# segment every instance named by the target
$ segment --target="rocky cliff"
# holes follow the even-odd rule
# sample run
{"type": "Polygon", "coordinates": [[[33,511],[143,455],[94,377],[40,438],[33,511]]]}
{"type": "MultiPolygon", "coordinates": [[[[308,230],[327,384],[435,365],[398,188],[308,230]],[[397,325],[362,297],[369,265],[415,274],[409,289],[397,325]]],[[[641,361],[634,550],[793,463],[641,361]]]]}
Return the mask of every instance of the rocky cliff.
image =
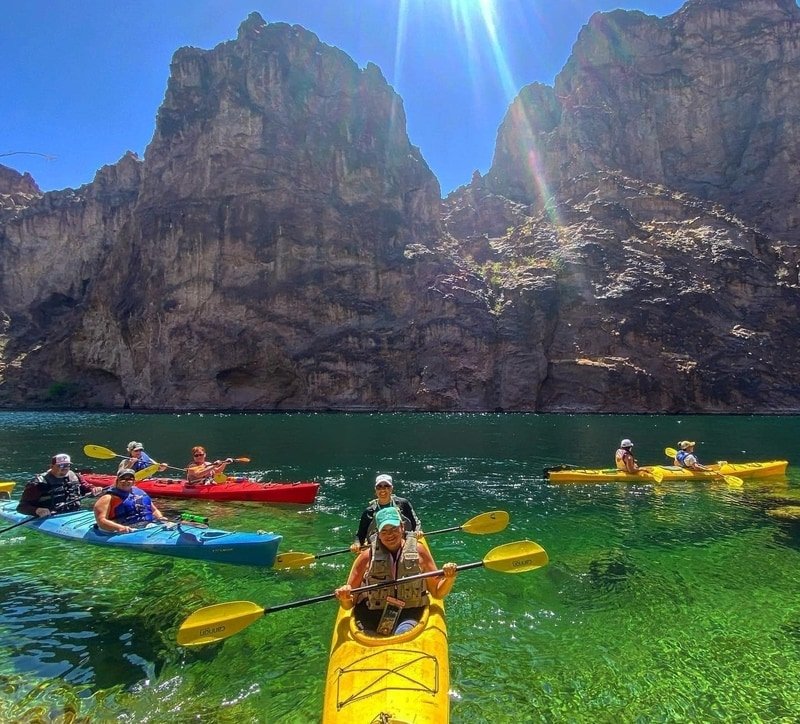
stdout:
{"type": "Polygon", "coordinates": [[[176,52],[154,135],[142,161],[130,153],[80,189],[42,194],[31,180],[0,173],[0,404],[175,409],[368,409],[596,411],[795,411],[800,410],[797,253],[798,45],[800,17],[794,0],[691,0],[675,15],[661,19],[623,11],[593,16],[553,89],[536,84],[522,90],[501,127],[492,168],[441,202],[438,183],[407,135],[402,103],[374,65],[363,69],[301,27],[266,23],[254,13],[241,25],[237,39],[210,50],[183,49],[176,52]]]}

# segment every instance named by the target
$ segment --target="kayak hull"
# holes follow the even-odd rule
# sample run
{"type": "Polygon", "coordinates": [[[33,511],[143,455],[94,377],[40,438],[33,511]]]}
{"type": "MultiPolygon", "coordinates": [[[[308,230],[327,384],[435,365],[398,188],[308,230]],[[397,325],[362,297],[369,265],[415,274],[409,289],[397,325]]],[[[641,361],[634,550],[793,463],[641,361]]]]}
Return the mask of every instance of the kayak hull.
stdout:
{"type": "MultiPolygon", "coordinates": [[[[228,477],[227,482],[210,485],[188,485],[187,480],[162,478],[152,478],[139,481],[135,484],[151,496],[161,497],[218,501],[259,502],[278,503],[307,504],[313,503],[319,488],[319,482],[272,482],[262,483],[243,478],[228,477]]],[[[104,487],[115,484],[116,476],[92,473],[82,473],[82,477],[89,483],[104,487]]]]}
{"type": "Polygon", "coordinates": [[[432,597],[420,623],[407,633],[398,636],[382,637],[368,636],[357,629],[353,612],[339,607],[333,634],[324,697],[323,724],[361,722],[413,722],[417,724],[446,724],[449,720],[449,664],[448,639],[442,600],[432,597]]]}
{"type": "MultiPolygon", "coordinates": [[[[719,479],[720,475],[731,475],[742,478],[761,478],[785,475],[788,464],[787,460],[773,460],[775,461],[740,463],[726,463],[714,465],[714,471],[694,471],[674,466],[648,466],[658,468],[663,474],[663,480],[668,481],[707,479],[719,479]]],[[[551,483],[616,483],[620,482],[633,483],[653,483],[653,476],[646,473],[634,475],[614,469],[576,469],[548,470],[547,477],[551,483]]]]}
{"type": "MultiPolygon", "coordinates": [[[[33,520],[25,526],[55,537],[129,551],[138,551],[187,559],[243,565],[271,567],[274,563],[282,536],[271,533],[254,533],[236,532],[204,527],[198,527],[183,523],[168,531],[161,523],[129,533],[111,534],[96,528],[93,510],[83,510],[33,520]]],[[[0,518],[16,523],[27,520],[31,517],[16,512],[17,501],[0,503],[0,518]]]]}

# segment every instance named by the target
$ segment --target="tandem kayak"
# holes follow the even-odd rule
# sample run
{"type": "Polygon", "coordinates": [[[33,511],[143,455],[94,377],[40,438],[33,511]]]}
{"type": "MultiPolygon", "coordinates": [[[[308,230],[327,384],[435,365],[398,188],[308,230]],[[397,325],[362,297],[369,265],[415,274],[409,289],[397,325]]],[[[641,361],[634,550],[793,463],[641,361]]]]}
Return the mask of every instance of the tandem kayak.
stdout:
{"type": "MultiPolygon", "coordinates": [[[[742,478],[759,478],[784,475],[788,464],[787,460],[773,460],[775,461],[740,463],[720,463],[710,466],[712,471],[694,471],[675,466],[647,466],[659,469],[665,481],[676,481],[702,479],[717,479],[722,475],[730,475],[742,478]]],[[[614,469],[582,469],[569,466],[557,466],[564,469],[544,469],[548,482],[557,483],[613,483],[617,482],[640,483],[653,483],[653,477],[645,472],[638,474],[630,474],[614,469]]]]}
{"type": "MultiPolygon", "coordinates": [[[[184,479],[152,478],[139,481],[135,485],[152,496],[221,501],[260,502],[306,504],[313,503],[319,488],[319,482],[258,482],[245,478],[227,477],[226,482],[206,485],[190,485],[184,479]]],[[[117,476],[92,473],[80,473],[89,484],[105,487],[115,483],[117,476]]]]}
{"type": "Polygon", "coordinates": [[[448,641],[442,600],[430,595],[430,601],[419,623],[407,633],[388,637],[367,635],[356,627],[354,609],[348,610],[339,607],[332,639],[324,696],[323,724],[360,722],[413,722],[417,724],[444,724],[449,721],[449,664],[448,641]]]}
{"type": "MultiPolygon", "coordinates": [[[[25,527],[35,529],[52,536],[129,551],[139,551],[195,560],[245,565],[272,567],[274,563],[282,536],[271,533],[257,533],[235,532],[180,523],[170,531],[162,524],[155,523],[131,533],[108,533],[96,528],[93,510],[83,510],[31,520],[25,527]]],[[[29,520],[30,516],[16,512],[17,501],[0,503],[0,517],[13,523],[29,520]]]]}

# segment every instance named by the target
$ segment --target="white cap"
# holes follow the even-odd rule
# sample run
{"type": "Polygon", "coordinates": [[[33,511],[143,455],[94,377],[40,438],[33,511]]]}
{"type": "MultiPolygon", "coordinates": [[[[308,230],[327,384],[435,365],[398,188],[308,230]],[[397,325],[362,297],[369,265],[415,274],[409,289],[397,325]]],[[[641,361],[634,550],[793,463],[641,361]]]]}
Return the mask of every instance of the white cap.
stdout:
{"type": "Polygon", "coordinates": [[[629,439],[623,439],[620,443],[620,447],[623,448],[632,447],[634,446],[631,440],[629,439]]]}
{"type": "Polygon", "coordinates": [[[376,487],[380,483],[388,484],[389,486],[393,487],[393,481],[391,476],[387,474],[381,474],[376,477],[375,482],[376,487]]]}
{"type": "Polygon", "coordinates": [[[71,465],[71,459],[69,455],[61,453],[62,454],[56,454],[52,459],[52,464],[61,466],[64,465],[71,465]]]}
{"type": "Polygon", "coordinates": [[[130,452],[137,450],[143,450],[144,448],[143,443],[136,441],[130,441],[127,446],[127,450],[130,452]]]}

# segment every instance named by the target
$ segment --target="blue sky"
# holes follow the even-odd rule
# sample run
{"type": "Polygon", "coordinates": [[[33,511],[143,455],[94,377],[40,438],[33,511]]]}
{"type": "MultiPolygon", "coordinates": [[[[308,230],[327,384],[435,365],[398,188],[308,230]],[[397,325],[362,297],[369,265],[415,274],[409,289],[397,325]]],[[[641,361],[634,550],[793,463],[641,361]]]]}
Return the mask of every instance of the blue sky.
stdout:
{"type": "Polygon", "coordinates": [[[658,17],[673,13],[684,4],[681,0],[336,0],[130,0],[118,3],[101,0],[9,0],[3,3],[0,38],[3,78],[0,89],[0,163],[31,174],[45,191],[90,183],[100,166],[115,162],[129,149],[142,156],[154,130],[156,112],[163,99],[172,53],[181,46],[208,48],[235,37],[238,25],[254,10],[268,22],[289,22],[311,30],[325,43],[341,48],[361,67],[373,61],[404,101],[411,143],[416,144],[441,183],[443,195],[469,180],[475,168],[485,173],[490,166],[498,128],[511,101],[523,86],[535,81],[550,84],[567,59],[579,31],[594,12],[617,8],[638,9],[658,17]],[[34,155],[2,155],[20,150],[54,157],[34,155]]]}

